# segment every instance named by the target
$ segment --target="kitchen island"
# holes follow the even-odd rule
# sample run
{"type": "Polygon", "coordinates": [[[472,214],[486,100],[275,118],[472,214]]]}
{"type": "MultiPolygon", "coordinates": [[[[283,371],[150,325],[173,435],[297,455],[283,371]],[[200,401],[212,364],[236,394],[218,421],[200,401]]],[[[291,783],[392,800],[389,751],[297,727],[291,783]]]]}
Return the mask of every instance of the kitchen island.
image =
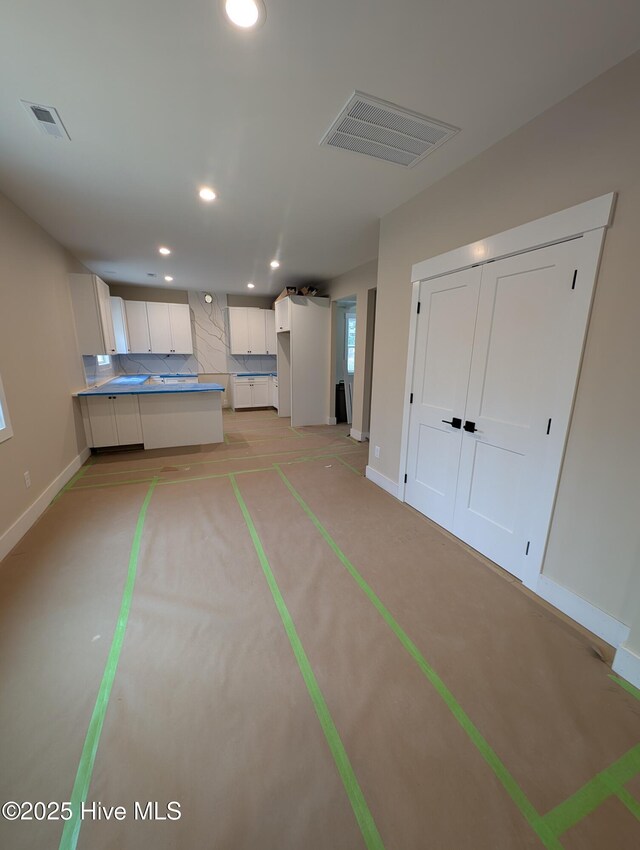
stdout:
{"type": "Polygon", "coordinates": [[[224,441],[221,398],[225,387],[219,384],[198,382],[197,376],[171,375],[124,375],[112,379],[103,384],[75,393],[80,402],[88,445],[93,448],[142,444],[147,449],[218,443],[224,441]]]}

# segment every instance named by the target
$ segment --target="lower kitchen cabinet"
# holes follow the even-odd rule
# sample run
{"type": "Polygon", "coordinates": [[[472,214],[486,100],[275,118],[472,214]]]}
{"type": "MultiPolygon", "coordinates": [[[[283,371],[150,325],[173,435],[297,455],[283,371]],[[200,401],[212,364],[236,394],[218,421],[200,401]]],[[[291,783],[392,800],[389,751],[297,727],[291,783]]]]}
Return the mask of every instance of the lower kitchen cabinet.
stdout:
{"type": "Polygon", "coordinates": [[[115,396],[97,395],[87,397],[84,401],[86,405],[85,413],[86,429],[88,441],[92,447],[102,447],[143,443],[142,429],[138,399],[137,395],[119,395],[115,396]]]}
{"type": "Polygon", "coordinates": [[[269,376],[231,376],[229,387],[231,392],[231,405],[233,409],[257,407],[267,407],[272,406],[270,381],[269,376]]]}

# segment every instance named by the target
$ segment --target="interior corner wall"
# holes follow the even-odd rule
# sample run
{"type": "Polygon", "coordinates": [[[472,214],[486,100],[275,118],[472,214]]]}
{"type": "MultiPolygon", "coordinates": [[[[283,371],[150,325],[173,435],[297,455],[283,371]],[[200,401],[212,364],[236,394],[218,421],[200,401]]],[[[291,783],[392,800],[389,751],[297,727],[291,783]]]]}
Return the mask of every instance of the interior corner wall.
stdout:
{"type": "MultiPolygon", "coordinates": [[[[408,353],[412,264],[612,191],[619,193],[612,227],[607,232],[572,421],[544,565],[544,575],[624,623],[640,630],[637,596],[630,595],[639,570],[640,454],[638,447],[640,348],[640,283],[639,279],[640,177],[638,154],[640,147],[640,56],[638,52],[382,219],[380,234],[371,432],[371,442],[381,447],[380,457],[368,460],[374,470],[395,482],[401,481],[400,454],[405,373],[408,353]]],[[[640,647],[640,634],[631,635],[630,644],[640,647]]]]}
{"type": "MultiPolygon", "coordinates": [[[[356,296],[356,340],[355,369],[353,389],[352,422],[352,431],[368,434],[369,400],[368,375],[364,367],[367,351],[367,338],[371,339],[371,334],[367,332],[369,292],[376,287],[377,282],[378,260],[373,260],[327,282],[322,293],[330,296],[332,301],[351,296],[356,296]]],[[[330,398],[335,399],[335,388],[334,384],[335,368],[333,353],[333,334],[332,337],[332,364],[329,377],[330,398]]],[[[332,311],[332,324],[336,312],[332,311]]]]}
{"type": "Polygon", "coordinates": [[[82,359],[78,352],[68,279],[69,272],[87,272],[58,243],[4,196],[0,195],[0,368],[14,436],[0,444],[0,538],[76,458],[86,447],[82,421],[71,394],[84,386],[82,359]],[[25,487],[24,473],[27,469],[32,477],[30,490],[25,487]]]}

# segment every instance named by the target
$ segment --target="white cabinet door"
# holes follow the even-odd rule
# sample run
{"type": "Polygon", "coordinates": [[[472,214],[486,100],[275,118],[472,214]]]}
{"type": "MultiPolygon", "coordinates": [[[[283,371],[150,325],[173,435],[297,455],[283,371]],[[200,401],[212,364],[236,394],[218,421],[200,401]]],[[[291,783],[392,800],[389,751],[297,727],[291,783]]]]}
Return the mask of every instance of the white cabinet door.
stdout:
{"type": "Polygon", "coordinates": [[[190,309],[188,304],[168,304],[171,330],[172,349],[172,353],[193,354],[193,341],[192,337],[190,309]]]}
{"type": "Polygon", "coordinates": [[[119,297],[111,296],[110,299],[116,350],[117,354],[128,354],[131,350],[129,343],[128,329],[123,300],[119,297]]]}
{"type": "Polygon", "coordinates": [[[251,407],[253,399],[251,385],[246,381],[240,381],[235,383],[234,392],[234,408],[251,407]]]}
{"type": "Polygon", "coordinates": [[[266,407],[270,406],[268,377],[254,379],[252,386],[252,407],[266,407]]]}
{"type": "Polygon", "coordinates": [[[275,325],[275,310],[264,310],[265,329],[266,345],[266,354],[271,355],[276,355],[277,351],[277,341],[275,325]]]}
{"type": "Polygon", "coordinates": [[[169,314],[169,305],[166,303],[147,302],[147,312],[149,323],[149,329],[151,345],[151,351],[154,353],[171,353],[172,345],[170,317],[169,314]]]}
{"type": "Polygon", "coordinates": [[[151,346],[147,308],[147,303],[140,301],[125,301],[125,311],[129,335],[129,346],[132,353],[151,353],[151,346]]]}
{"type": "Polygon", "coordinates": [[[250,348],[249,331],[248,308],[236,307],[228,307],[229,317],[230,343],[230,354],[248,354],[250,348]]]}
{"type": "Polygon", "coordinates": [[[129,445],[143,442],[141,423],[138,400],[138,396],[134,395],[119,395],[113,397],[112,401],[115,418],[117,435],[117,445],[129,445]]]}
{"type": "Polygon", "coordinates": [[[468,382],[481,277],[481,268],[472,268],[420,284],[420,311],[417,326],[409,433],[407,475],[405,498],[408,503],[447,529],[452,529],[468,382]]]}
{"type": "Polygon", "coordinates": [[[86,397],[87,406],[91,427],[93,447],[102,447],[118,445],[118,436],[112,396],[90,396],[86,397]]]}
{"type": "Polygon", "coordinates": [[[104,338],[105,352],[110,355],[117,354],[111,309],[109,289],[107,285],[100,279],[95,276],[95,282],[100,316],[104,338]]]}
{"type": "Polygon", "coordinates": [[[275,321],[276,333],[290,331],[290,299],[287,297],[282,299],[275,304],[275,321]]]}
{"type": "Polygon", "coordinates": [[[266,311],[258,308],[247,308],[247,312],[249,336],[249,349],[248,353],[262,355],[266,354],[266,328],[264,315],[266,311]]]}
{"type": "Polygon", "coordinates": [[[278,410],[278,381],[276,377],[271,377],[269,385],[270,391],[270,405],[278,410]]]}

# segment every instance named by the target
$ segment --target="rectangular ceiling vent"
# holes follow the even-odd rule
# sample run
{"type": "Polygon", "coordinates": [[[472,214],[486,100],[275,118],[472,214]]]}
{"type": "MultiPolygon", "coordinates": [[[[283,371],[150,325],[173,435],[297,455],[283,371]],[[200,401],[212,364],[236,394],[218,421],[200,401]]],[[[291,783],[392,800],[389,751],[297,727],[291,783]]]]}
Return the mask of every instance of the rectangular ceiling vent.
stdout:
{"type": "Polygon", "coordinates": [[[319,144],[340,148],[397,164],[406,167],[413,167],[426,156],[458,132],[457,128],[360,92],[356,91],[321,140],[319,144]]]}
{"type": "Polygon", "coordinates": [[[26,101],[21,99],[21,102],[40,131],[45,135],[60,139],[70,140],[70,137],[63,123],[57,110],[53,107],[26,101]]]}

